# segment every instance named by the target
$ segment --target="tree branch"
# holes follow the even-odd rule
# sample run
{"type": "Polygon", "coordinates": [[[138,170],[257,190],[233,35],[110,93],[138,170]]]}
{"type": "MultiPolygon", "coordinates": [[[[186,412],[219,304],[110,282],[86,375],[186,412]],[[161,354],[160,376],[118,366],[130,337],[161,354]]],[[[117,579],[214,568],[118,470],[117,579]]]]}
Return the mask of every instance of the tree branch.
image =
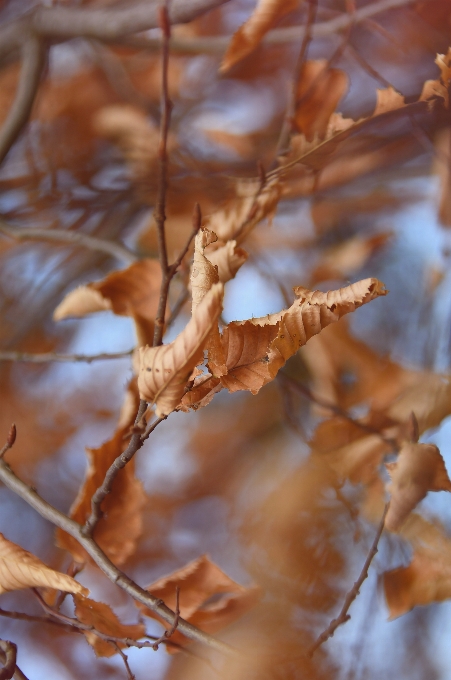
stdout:
{"type": "MultiPolygon", "coordinates": [[[[4,461],[0,459],[0,480],[12,491],[24,500],[44,518],[76,539],[106,576],[115,583],[132,597],[146,606],[168,623],[173,624],[175,619],[175,613],[160,600],[141,587],[113,564],[93,539],[84,535],[82,526],[62,513],[40,497],[36,491],[21,480],[4,461]]],[[[235,649],[205,633],[180,617],[177,629],[190,639],[204,644],[217,651],[228,654],[235,654],[235,649]]]]}
{"type": "Polygon", "coordinates": [[[28,362],[32,363],[65,362],[82,362],[90,364],[95,361],[108,360],[113,360],[130,357],[135,352],[134,348],[122,352],[112,353],[102,353],[95,355],[73,354],[63,355],[65,354],[48,353],[36,354],[17,351],[0,351],[0,361],[28,362]]]}
{"type": "Polygon", "coordinates": [[[384,529],[385,519],[388,510],[389,504],[387,503],[384,510],[377,532],[360,574],[350,591],[346,595],[344,603],[340,612],[337,618],[332,620],[329,625],[319,636],[307,652],[307,656],[311,658],[317,649],[333,635],[338,627],[346,622],[351,618],[348,611],[352,603],[358,596],[363,583],[368,576],[368,571],[371,563],[378,551],[378,544],[384,529]]]}
{"type": "Polygon", "coordinates": [[[110,241],[87,235],[77,231],[58,229],[18,229],[12,228],[5,224],[0,222],[0,232],[18,241],[29,240],[59,242],[67,243],[87,248],[91,250],[103,252],[129,264],[135,262],[138,258],[133,252],[124,246],[110,241]]]}
{"type": "Polygon", "coordinates": [[[6,156],[27,122],[35,99],[44,65],[44,50],[40,40],[35,36],[28,36],[21,47],[22,65],[14,101],[0,131],[0,165],[6,156]]]}

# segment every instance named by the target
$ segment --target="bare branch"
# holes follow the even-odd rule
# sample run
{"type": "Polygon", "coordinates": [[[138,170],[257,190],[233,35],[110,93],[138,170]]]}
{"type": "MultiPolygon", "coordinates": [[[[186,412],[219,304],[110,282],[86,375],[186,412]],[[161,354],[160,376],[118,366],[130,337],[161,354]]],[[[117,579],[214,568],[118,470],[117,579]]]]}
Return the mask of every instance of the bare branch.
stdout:
{"type": "Polygon", "coordinates": [[[180,618],[180,610],[179,603],[180,593],[180,589],[177,585],[176,590],[176,606],[175,611],[174,620],[171,626],[168,630],[165,630],[163,634],[154,642],[153,647],[154,651],[158,651],[159,645],[167,641],[173,635],[177,628],[180,618]]]}
{"type": "Polygon", "coordinates": [[[2,163],[6,156],[27,122],[31,112],[40,81],[41,74],[44,66],[44,49],[38,37],[31,36],[26,38],[21,48],[22,60],[22,66],[15,98],[0,132],[0,163],[2,163]]]}
{"type": "Polygon", "coordinates": [[[0,361],[28,362],[32,363],[65,362],[82,362],[90,364],[95,361],[110,360],[120,359],[129,357],[133,354],[134,348],[122,352],[112,353],[102,353],[95,355],[73,354],[64,355],[62,354],[48,353],[36,354],[17,351],[0,351],[0,361]]]}
{"type": "MultiPolygon", "coordinates": [[[[18,478],[8,465],[0,459],[0,479],[8,488],[19,496],[40,514],[44,518],[76,539],[106,576],[115,583],[132,597],[146,606],[168,623],[173,624],[175,613],[160,600],[139,585],[113,564],[93,539],[84,535],[82,526],[58,510],[41,498],[37,492],[18,478]]],[[[235,654],[234,650],[226,644],[205,633],[180,617],[178,625],[178,630],[190,639],[206,645],[222,653],[235,654]]]]}
{"type": "Polygon", "coordinates": [[[316,650],[333,635],[338,627],[346,622],[351,618],[348,611],[352,603],[358,596],[362,585],[368,575],[368,571],[371,563],[378,551],[378,544],[384,529],[385,519],[388,510],[389,504],[387,503],[384,510],[377,532],[360,574],[350,591],[346,595],[344,603],[338,617],[332,620],[329,625],[320,635],[314,643],[309,649],[307,653],[307,657],[312,657],[316,650]]]}
{"type": "Polygon", "coordinates": [[[95,237],[90,236],[76,231],[57,229],[18,229],[12,228],[3,223],[0,223],[0,232],[18,241],[28,240],[45,241],[68,243],[72,245],[77,245],[91,250],[103,252],[129,264],[133,263],[138,259],[134,253],[124,246],[116,243],[95,237]]]}

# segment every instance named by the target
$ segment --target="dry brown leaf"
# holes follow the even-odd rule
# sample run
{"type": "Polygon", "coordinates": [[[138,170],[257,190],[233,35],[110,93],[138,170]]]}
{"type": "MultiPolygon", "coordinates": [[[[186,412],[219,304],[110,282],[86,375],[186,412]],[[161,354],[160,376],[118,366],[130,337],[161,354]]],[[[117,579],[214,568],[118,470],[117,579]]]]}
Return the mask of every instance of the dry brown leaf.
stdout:
{"type": "Polygon", "coordinates": [[[258,0],[257,5],[249,19],[242,25],[234,35],[223,58],[220,68],[220,73],[224,73],[237,63],[256,49],[265,34],[286,14],[294,10],[298,7],[300,0],[258,0]]]}
{"type": "Polygon", "coordinates": [[[314,138],[323,139],[326,133],[331,115],[348,88],[348,78],[345,72],[338,69],[327,68],[327,60],[308,60],[303,65],[297,87],[297,103],[294,117],[294,121],[297,131],[303,134],[306,139],[310,141],[314,138]]]}
{"type": "MultiPolygon", "coordinates": [[[[116,476],[111,492],[106,498],[102,505],[103,516],[99,521],[94,531],[94,538],[109,558],[119,565],[126,561],[135,552],[137,540],[142,533],[142,513],[146,497],[141,482],[134,476],[134,461],[132,460],[116,476]]],[[[83,525],[91,512],[91,499],[95,491],[102,483],[106,473],[112,463],[127,447],[131,429],[138,409],[138,397],[135,384],[131,383],[127,391],[117,429],[113,437],[96,449],[87,448],[88,466],[84,482],[70,511],[70,517],[83,525]]],[[[59,546],[69,551],[76,562],[86,562],[88,555],[73,537],[58,529],[57,534],[57,542],[59,546]]]]}
{"type": "Polygon", "coordinates": [[[178,406],[182,397],[188,380],[194,368],[202,359],[203,351],[209,335],[216,324],[222,308],[223,288],[222,284],[217,283],[210,289],[196,309],[191,319],[185,328],[172,343],[158,347],[150,347],[140,348],[140,367],[138,383],[141,398],[156,405],[156,412],[159,417],[169,414],[178,406]]]}
{"type": "MultiPolygon", "coordinates": [[[[75,613],[77,619],[82,623],[93,627],[99,632],[112,637],[123,638],[129,638],[133,640],[137,640],[144,636],[146,632],[144,624],[122,624],[115,613],[107,604],[101,603],[80,595],[74,595],[75,613]]],[[[84,635],[98,657],[110,657],[118,652],[118,647],[122,649],[126,646],[124,643],[118,642],[114,644],[103,639],[91,631],[85,631],[84,635]]]]}
{"type": "Polygon", "coordinates": [[[373,117],[403,107],[405,103],[404,97],[391,86],[386,89],[376,89],[377,99],[376,106],[372,115],[373,117]]]}
{"type": "Polygon", "coordinates": [[[37,557],[7,539],[0,533],[0,594],[7,592],[26,588],[39,587],[46,587],[73,593],[88,594],[89,591],[71,577],[66,574],[61,573],[49,568],[37,557]]]}
{"type": "Polygon", "coordinates": [[[391,495],[390,505],[385,521],[385,525],[388,530],[394,532],[398,531],[410,513],[429,491],[451,491],[451,482],[448,476],[443,459],[438,448],[432,444],[406,443],[401,449],[396,462],[386,464],[392,481],[388,488],[391,495]]]}
{"type": "Polygon", "coordinates": [[[259,181],[251,180],[239,180],[235,187],[236,196],[230,200],[221,209],[206,217],[205,226],[216,234],[221,241],[225,242],[235,239],[239,245],[258,223],[267,217],[271,219],[275,212],[282,192],[282,185],[278,177],[273,177],[265,183],[263,189],[259,181]]]}
{"type": "Polygon", "coordinates": [[[410,564],[384,573],[382,578],[386,598],[391,620],[406,613],[416,606],[425,606],[435,602],[441,602],[451,597],[451,539],[442,526],[437,522],[431,522],[413,512],[403,526],[400,532],[403,537],[411,541],[413,548],[413,556],[410,564]]]}
{"type": "MultiPolygon", "coordinates": [[[[167,576],[161,578],[146,588],[154,596],[162,599],[168,607],[175,610],[176,602],[176,587],[180,588],[179,604],[181,617],[208,633],[215,633],[228,625],[240,617],[256,603],[260,595],[260,589],[256,587],[244,587],[238,584],[229,577],[205,555],[204,555],[167,576]]],[[[187,644],[188,640],[177,631],[170,639],[179,644],[187,644]]],[[[160,620],[156,614],[138,602],[137,604],[145,615],[160,620]]]]}
{"type": "Polygon", "coordinates": [[[231,240],[224,244],[217,247],[208,247],[206,253],[209,261],[218,268],[219,281],[224,284],[235,277],[238,271],[248,258],[247,252],[243,249],[238,247],[235,240],[231,240]]]}
{"type": "Polygon", "coordinates": [[[153,341],[154,318],[157,311],[161,279],[161,269],[157,260],[149,259],[144,259],[134,263],[124,270],[112,272],[105,279],[79,287],[67,294],[55,310],[53,317],[56,321],[69,317],[82,317],[87,314],[99,311],[110,310],[117,315],[133,317],[136,325],[139,346],[153,341]]]}

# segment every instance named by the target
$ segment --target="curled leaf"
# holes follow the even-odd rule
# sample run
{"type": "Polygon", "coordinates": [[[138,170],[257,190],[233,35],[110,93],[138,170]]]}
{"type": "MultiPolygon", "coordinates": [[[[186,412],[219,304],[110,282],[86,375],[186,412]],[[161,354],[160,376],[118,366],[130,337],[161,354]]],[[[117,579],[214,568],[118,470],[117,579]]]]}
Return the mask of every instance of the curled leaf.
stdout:
{"type": "Polygon", "coordinates": [[[248,258],[247,252],[243,249],[238,247],[235,240],[231,240],[214,250],[207,250],[207,256],[212,265],[217,267],[219,279],[220,283],[225,283],[234,278],[238,271],[248,258]]]}
{"type": "Polygon", "coordinates": [[[132,317],[135,321],[139,345],[144,344],[153,338],[154,320],[157,312],[161,279],[161,271],[158,261],[150,259],[144,259],[134,263],[124,270],[112,272],[105,279],[79,287],[67,294],[55,310],[53,316],[56,321],[69,317],[83,317],[88,314],[100,311],[110,310],[116,315],[132,317]]]}
{"type": "MultiPolygon", "coordinates": [[[[107,604],[101,603],[80,595],[74,595],[75,613],[76,617],[81,623],[91,626],[101,633],[111,636],[113,638],[128,638],[133,640],[137,640],[145,635],[146,630],[144,624],[122,624],[115,613],[107,604]]],[[[123,648],[127,645],[119,641],[114,644],[96,635],[94,631],[85,631],[84,633],[87,640],[92,647],[98,657],[110,657],[118,652],[118,648],[123,648]]]]}
{"type": "Polygon", "coordinates": [[[138,384],[141,399],[156,404],[156,412],[159,417],[167,415],[173,411],[179,404],[192,371],[202,358],[204,348],[210,333],[216,324],[222,308],[223,286],[217,282],[210,290],[196,308],[188,324],[172,343],[158,347],[150,347],[140,348],[140,364],[138,384]]]}
{"type": "Polygon", "coordinates": [[[48,567],[39,559],[19,546],[7,540],[4,536],[0,533],[0,594],[7,592],[30,587],[47,587],[74,593],[86,594],[90,592],[70,576],[53,570],[48,567]]]}
{"type": "Polygon", "coordinates": [[[443,459],[438,448],[432,444],[407,443],[402,447],[396,462],[386,464],[392,481],[387,490],[391,493],[390,505],[385,521],[385,525],[388,530],[395,532],[400,528],[410,513],[429,491],[451,491],[451,482],[448,476],[443,459]]]}
{"type": "MultiPolygon", "coordinates": [[[[147,587],[148,591],[165,602],[170,608],[174,609],[176,604],[176,587],[180,589],[179,603],[181,617],[208,633],[215,633],[234,621],[255,605],[260,595],[260,589],[256,587],[244,587],[235,582],[205,555],[204,555],[167,576],[161,578],[147,587]]],[[[170,639],[179,644],[187,644],[187,639],[177,631],[170,639]]],[[[142,604],[137,603],[145,615],[158,619],[157,615],[142,604]]]]}

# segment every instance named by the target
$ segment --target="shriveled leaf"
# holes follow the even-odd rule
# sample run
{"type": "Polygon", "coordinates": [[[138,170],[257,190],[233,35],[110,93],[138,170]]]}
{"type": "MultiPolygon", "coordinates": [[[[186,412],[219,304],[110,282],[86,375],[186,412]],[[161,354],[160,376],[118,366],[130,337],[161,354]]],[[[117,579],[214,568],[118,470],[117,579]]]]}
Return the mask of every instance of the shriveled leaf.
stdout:
{"type": "Polygon", "coordinates": [[[7,539],[0,533],[0,594],[7,592],[26,588],[39,587],[46,587],[73,593],[88,594],[89,591],[71,577],[47,567],[40,559],[7,539]]]}
{"type": "MultiPolygon", "coordinates": [[[[146,588],[154,596],[162,599],[172,610],[176,606],[176,587],[180,588],[179,606],[182,618],[199,627],[204,631],[210,633],[215,633],[239,618],[256,603],[260,595],[259,587],[243,587],[229,577],[205,555],[204,555],[167,576],[161,578],[146,588]]],[[[179,644],[185,644],[189,641],[177,631],[170,639],[179,644]]],[[[156,614],[138,602],[137,604],[146,616],[159,619],[156,614]]]]}
{"type": "Polygon", "coordinates": [[[377,100],[375,109],[372,115],[375,116],[403,107],[405,103],[404,97],[400,94],[392,87],[388,87],[387,89],[377,89],[377,100]]]}
{"type": "Polygon", "coordinates": [[[443,459],[437,447],[431,444],[406,443],[402,448],[395,463],[386,464],[392,481],[388,488],[391,495],[390,505],[385,522],[386,528],[391,531],[398,531],[410,513],[429,491],[451,491],[451,482],[448,476],[443,459]]]}
{"type": "Polygon", "coordinates": [[[216,234],[220,240],[226,242],[234,239],[239,245],[258,223],[267,218],[271,219],[275,212],[282,192],[282,184],[276,176],[266,182],[262,189],[260,182],[253,180],[239,180],[235,187],[236,196],[225,204],[223,208],[208,216],[205,221],[205,226],[216,234]]]}
{"type": "Polygon", "coordinates": [[[248,258],[247,252],[243,249],[238,247],[235,240],[232,240],[214,249],[208,247],[206,254],[212,265],[217,267],[218,271],[219,281],[224,284],[235,277],[238,271],[248,258]]]}
{"type": "MultiPolygon", "coordinates": [[[[134,553],[137,541],[142,531],[142,512],[146,497],[141,483],[134,475],[134,461],[132,460],[116,476],[111,491],[102,504],[103,517],[99,521],[94,532],[94,537],[104,552],[117,564],[121,564],[134,553]]],[[[87,448],[88,466],[83,484],[70,511],[71,518],[83,525],[91,512],[91,498],[104,479],[106,473],[112,463],[127,447],[130,435],[130,428],[133,424],[138,408],[138,397],[136,388],[132,383],[127,390],[122,413],[114,436],[97,449],[87,448]]],[[[59,546],[69,551],[77,562],[83,562],[90,558],[77,541],[58,528],[57,533],[57,542],[59,546]]]]}
{"type": "Polygon", "coordinates": [[[82,317],[87,314],[99,311],[109,310],[118,315],[132,317],[135,322],[140,346],[153,339],[154,320],[157,312],[161,279],[161,269],[157,260],[144,259],[134,263],[124,270],[112,272],[105,279],[79,287],[67,295],[54,311],[54,320],[59,320],[69,317],[82,317]]]}
{"type": "Polygon", "coordinates": [[[294,117],[294,121],[297,131],[303,134],[307,140],[311,140],[316,136],[321,139],[325,136],[330,118],[336,107],[348,88],[348,78],[345,72],[338,69],[327,68],[327,60],[308,60],[303,65],[297,87],[297,103],[294,117]]]}
{"type": "MultiPolygon", "coordinates": [[[[76,617],[81,623],[91,626],[101,633],[113,637],[137,640],[144,636],[146,632],[144,624],[125,624],[121,623],[114,611],[106,604],[92,600],[81,595],[74,595],[75,613],[76,617]]],[[[91,631],[85,631],[84,635],[98,657],[110,657],[118,652],[118,647],[122,649],[126,646],[124,643],[118,642],[114,644],[100,637],[91,631]]]]}
{"type": "Polygon", "coordinates": [[[222,61],[219,72],[224,73],[237,63],[256,49],[263,37],[284,15],[298,7],[300,0],[258,0],[257,5],[249,19],[243,24],[233,36],[222,61]]]}
{"type": "Polygon", "coordinates": [[[178,406],[182,397],[188,380],[194,367],[202,360],[203,351],[209,335],[216,324],[222,308],[223,286],[218,282],[210,289],[196,309],[191,319],[185,328],[172,343],[158,347],[150,347],[140,348],[140,367],[138,383],[141,398],[156,405],[157,416],[167,415],[178,406]]]}

